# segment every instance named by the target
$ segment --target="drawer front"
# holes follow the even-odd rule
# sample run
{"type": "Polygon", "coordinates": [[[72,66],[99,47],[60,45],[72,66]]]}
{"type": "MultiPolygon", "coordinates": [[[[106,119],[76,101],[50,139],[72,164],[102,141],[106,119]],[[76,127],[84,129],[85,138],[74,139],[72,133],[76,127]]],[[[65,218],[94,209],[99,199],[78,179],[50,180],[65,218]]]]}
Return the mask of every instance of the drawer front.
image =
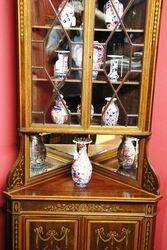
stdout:
{"type": "Polygon", "coordinates": [[[124,217],[113,218],[109,217],[105,218],[106,217],[95,218],[91,217],[93,218],[87,218],[86,224],[86,228],[85,233],[87,238],[87,242],[85,248],[85,249],[90,250],[135,250],[140,249],[140,241],[141,219],[139,218],[122,218],[124,217]]]}
{"type": "Polygon", "coordinates": [[[27,218],[25,220],[25,226],[26,224],[25,231],[24,240],[25,248],[23,249],[29,250],[33,250],[37,249],[41,250],[43,249],[54,250],[52,249],[59,250],[63,250],[67,249],[70,250],[74,250],[78,249],[78,244],[79,224],[79,220],[75,219],[71,219],[63,217],[61,220],[60,216],[57,220],[56,218],[51,219],[45,218],[46,219],[41,218],[37,219],[27,218]]]}

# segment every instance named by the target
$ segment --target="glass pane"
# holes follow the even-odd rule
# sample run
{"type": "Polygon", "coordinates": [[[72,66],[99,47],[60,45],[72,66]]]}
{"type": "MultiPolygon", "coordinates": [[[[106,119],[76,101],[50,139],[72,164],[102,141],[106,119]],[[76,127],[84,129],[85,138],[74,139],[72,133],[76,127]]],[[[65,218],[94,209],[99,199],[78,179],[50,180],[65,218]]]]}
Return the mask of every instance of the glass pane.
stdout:
{"type": "Polygon", "coordinates": [[[32,12],[31,17],[32,33],[31,31],[32,44],[31,48],[32,54],[32,80],[31,93],[32,106],[31,119],[32,123],[52,124],[56,124],[60,125],[65,124],[80,124],[81,110],[80,111],[81,95],[81,90],[83,67],[82,67],[83,33],[83,23],[84,1],[78,0],[31,0],[31,6],[32,12]]]}
{"type": "Polygon", "coordinates": [[[106,1],[96,0],[94,37],[94,50],[92,80],[93,84],[92,91],[92,104],[95,112],[91,118],[91,125],[112,126],[138,126],[139,106],[139,102],[141,86],[141,82],[144,47],[144,37],[145,17],[147,1],[129,0],[112,0],[106,1]],[[96,50],[97,44],[100,49],[96,50]]]}
{"type": "Polygon", "coordinates": [[[32,177],[49,172],[49,171],[64,167],[71,168],[75,160],[81,157],[81,162],[83,167],[84,160],[84,156],[80,152],[78,155],[77,141],[82,140],[89,141],[91,143],[87,145],[87,153],[92,165],[105,170],[113,172],[117,175],[121,175],[133,179],[137,179],[137,176],[139,164],[139,158],[140,142],[138,138],[134,137],[125,136],[105,135],[81,135],[47,134],[43,135],[35,134],[30,137],[30,177],[32,177]]]}

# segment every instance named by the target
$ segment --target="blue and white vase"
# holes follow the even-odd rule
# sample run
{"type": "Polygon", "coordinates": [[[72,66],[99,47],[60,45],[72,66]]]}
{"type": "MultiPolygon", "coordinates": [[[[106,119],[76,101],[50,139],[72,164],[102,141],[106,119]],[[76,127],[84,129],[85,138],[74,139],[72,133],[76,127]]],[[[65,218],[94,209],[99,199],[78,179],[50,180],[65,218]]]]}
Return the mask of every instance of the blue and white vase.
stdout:
{"type": "Polygon", "coordinates": [[[68,60],[69,52],[67,51],[58,51],[58,59],[55,64],[54,67],[54,76],[59,79],[63,79],[67,76],[68,70],[68,60]]]}
{"type": "Polygon", "coordinates": [[[107,102],[107,103],[102,109],[102,124],[105,125],[110,126],[108,125],[112,126],[116,125],[118,121],[119,115],[119,109],[117,105],[115,103],[117,99],[117,98],[106,97],[105,99],[107,102]]]}
{"type": "Polygon", "coordinates": [[[76,143],[77,147],[77,150],[74,155],[74,162],[73,162],[71,171],[72,177],[73,180],[75,185],[81,187],[86,187],[90,180],[92,175],[92,165],[89,158],[87,154],[87,145],[91,143],[92,141],[89,139],[85,139],[85,141],[82,137],[82,139],[78,138],[79,139],[74,139],[73,142],[76,143]]]}

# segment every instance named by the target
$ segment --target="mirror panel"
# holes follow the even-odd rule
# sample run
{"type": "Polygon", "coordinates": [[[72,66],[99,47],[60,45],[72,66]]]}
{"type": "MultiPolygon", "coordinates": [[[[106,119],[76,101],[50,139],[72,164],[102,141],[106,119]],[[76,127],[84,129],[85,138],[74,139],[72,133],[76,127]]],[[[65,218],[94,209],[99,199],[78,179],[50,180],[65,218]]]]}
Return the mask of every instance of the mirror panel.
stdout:
{"type": "MultiPolygon", "coordinates": [[[[127,136],[103,135],[87,135],[86,137],[82,135],[69,135],[47,134],[43,135],[35,134],[30,137],[30,178],[62,167],[71,167],[76,158],[77,150],[77,145],[76,140],[87,140],[89,139],[91,143],[87,147],[87,154],[92,164],[98,167],[103,168],[115,173],[115,174],[125,176],[131,179],[136,180],[138,171],[139,159],[139,154],[140,142],[138,138],[127,136]]],[[[83,159],[84,162],[84,156],[83,159]]]]}

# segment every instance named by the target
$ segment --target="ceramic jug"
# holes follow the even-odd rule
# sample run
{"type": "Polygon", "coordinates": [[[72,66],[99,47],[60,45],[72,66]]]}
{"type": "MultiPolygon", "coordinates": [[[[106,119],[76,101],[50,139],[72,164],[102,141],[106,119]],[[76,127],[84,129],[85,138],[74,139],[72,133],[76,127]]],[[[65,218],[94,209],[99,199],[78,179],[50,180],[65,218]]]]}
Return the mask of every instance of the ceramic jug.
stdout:
{"type": "Polygon", "coordinates": [[[132,137],[124,136],[120,145],[118,149],[118,158],[119,166],[124,169],[129,169],[133,167],[136,167],[137,169],[137,160],[139,148],[139,139],[134,137],[132,137]]]}

